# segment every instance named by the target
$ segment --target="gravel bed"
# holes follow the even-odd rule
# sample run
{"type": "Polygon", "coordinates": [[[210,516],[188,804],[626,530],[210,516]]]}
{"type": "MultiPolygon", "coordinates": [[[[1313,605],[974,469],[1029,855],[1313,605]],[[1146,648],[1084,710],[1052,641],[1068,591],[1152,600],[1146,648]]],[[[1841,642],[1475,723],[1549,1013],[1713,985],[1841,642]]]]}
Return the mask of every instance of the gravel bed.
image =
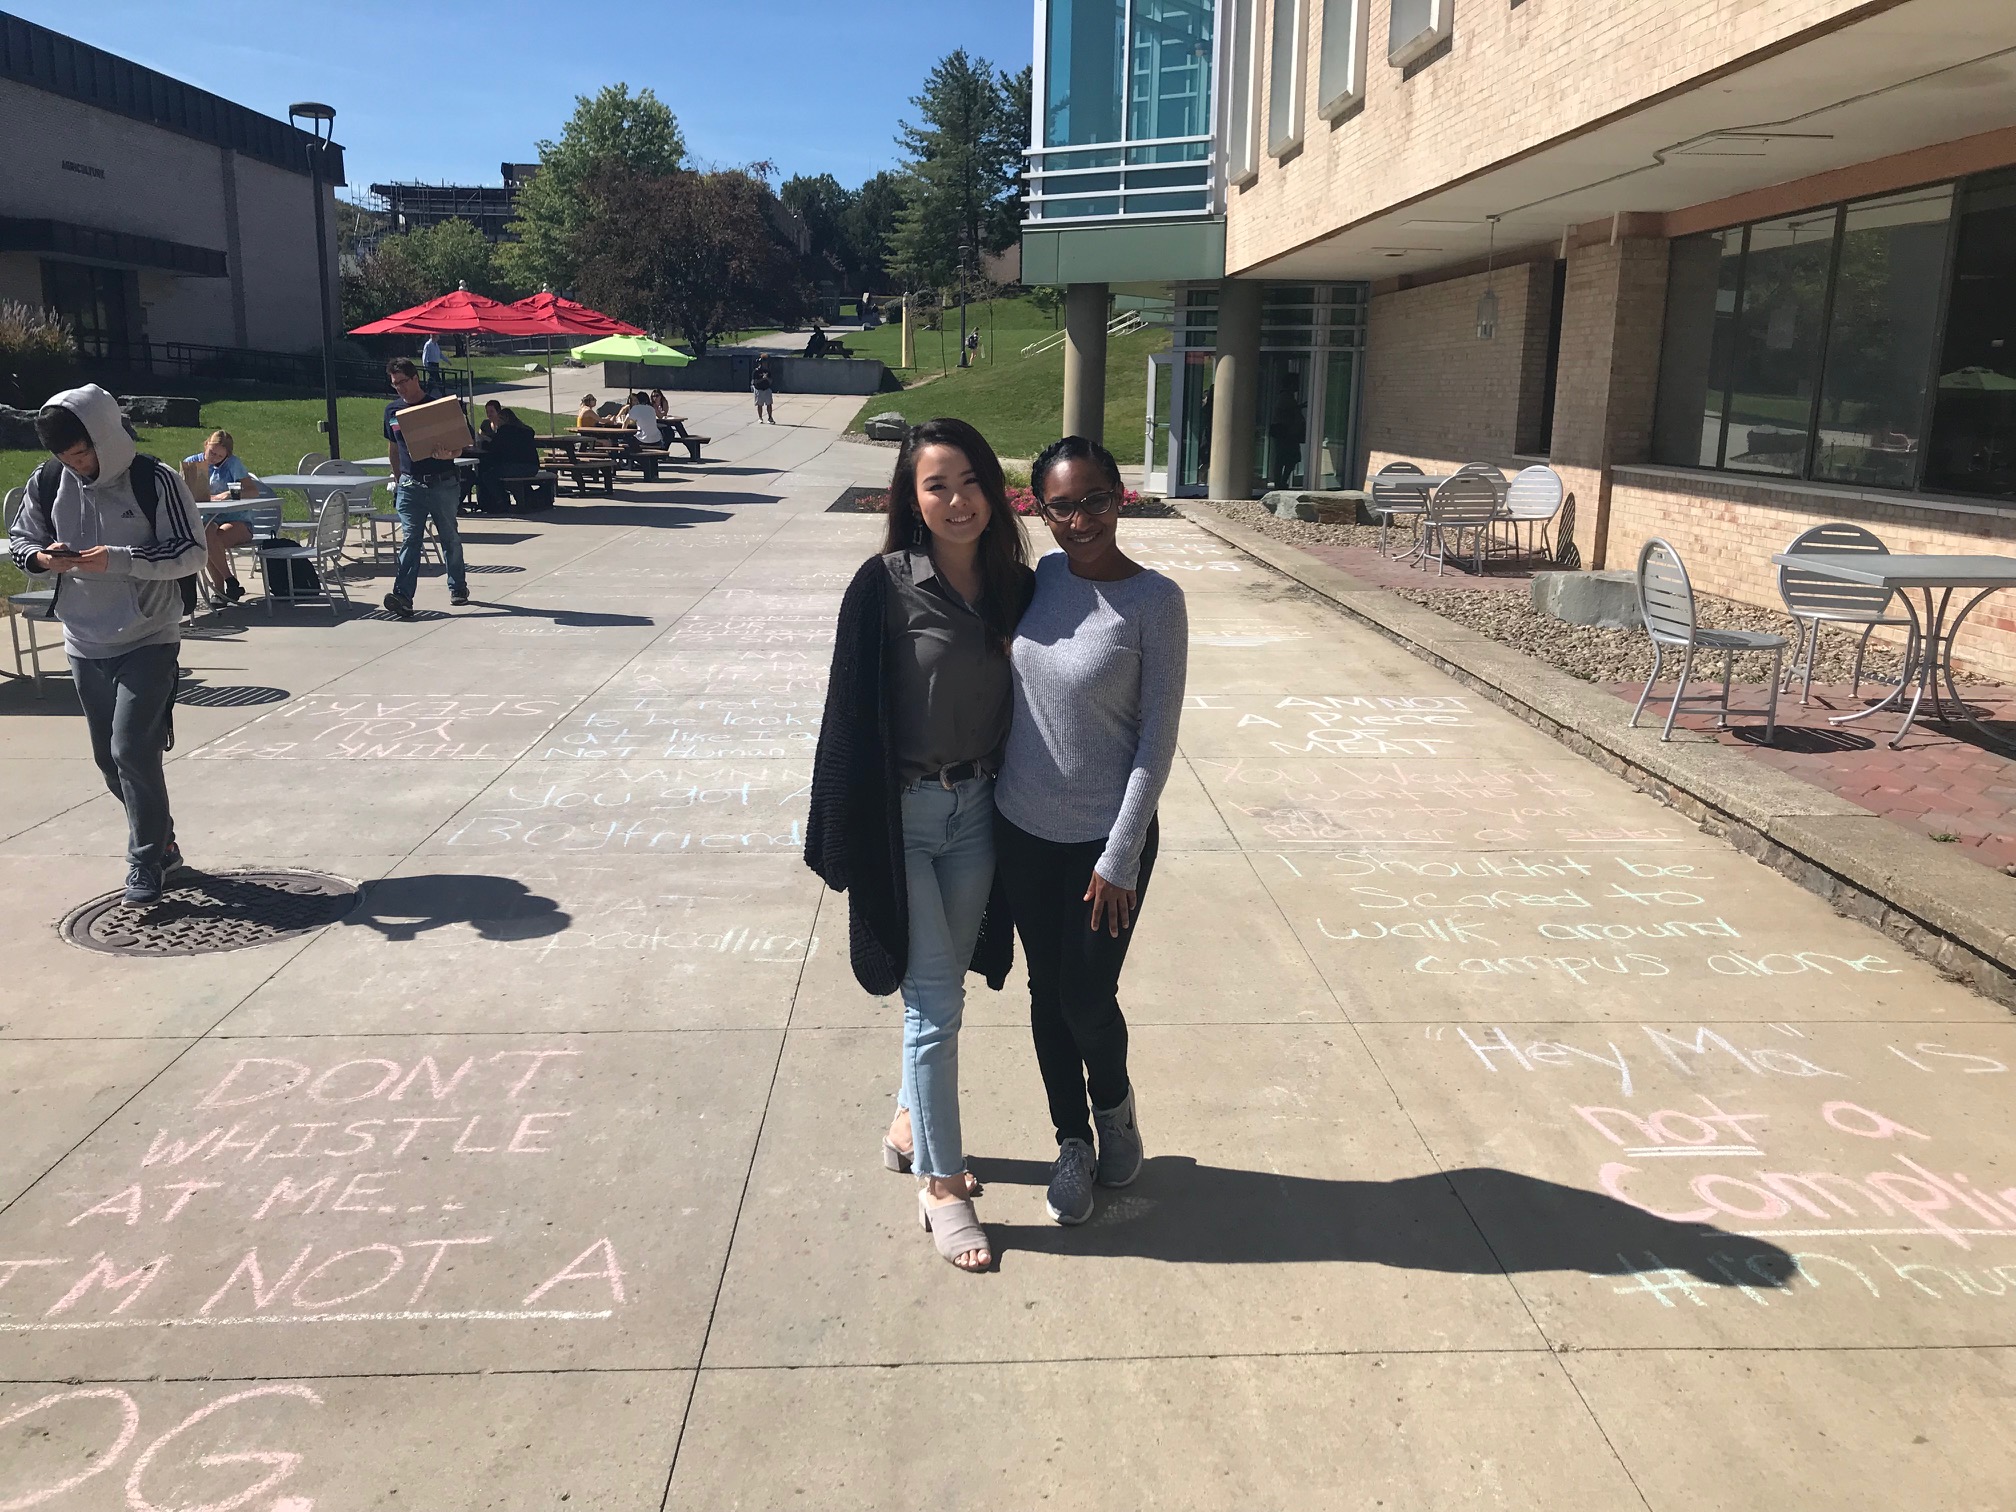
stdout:
{"type": "MultiPolygon", "coordinates": [[[[1426,587],[1389,590],[1402,598],[1513,649],[1532,655],[1584,680],[1601,684],[1643,682],[1653,670],[1652,647],[1643,631],[1567,625],[1535,610],[1524,594],[1505,591],[1426,587]]],[[[1318,523],[1278,518],[1258,503],[1220,503],[1213,506],[1227,518],[1272,539],[1299,546],[1318,544],[1371,548],[1379,544],[1377,525],[1318,523]]],[[[1793,638],[1794,623],[1784,613],[1697,593],[1697,613],[1703,627],[1773,631],[1793,638]]],[[[1855,639],[1839,629],[1823,635],[1814,681],[1846,683],[1852,677],[1855,639]]],[[[1865,674],[1893,679],[1900,674],[1901,653],[1872,642],[1865,664],[1865,674]]],[[[1734,673],[1739,680],[1761,682],[1770,675],[1770,655],[1739,655],[1734,673]]],[[[1720,658],[1696,657],[1703,670],[1719,675],[1720,658]]],[[[1670,655],[1666,666],[1671,676],[1676,668],[1670,655]]]]}

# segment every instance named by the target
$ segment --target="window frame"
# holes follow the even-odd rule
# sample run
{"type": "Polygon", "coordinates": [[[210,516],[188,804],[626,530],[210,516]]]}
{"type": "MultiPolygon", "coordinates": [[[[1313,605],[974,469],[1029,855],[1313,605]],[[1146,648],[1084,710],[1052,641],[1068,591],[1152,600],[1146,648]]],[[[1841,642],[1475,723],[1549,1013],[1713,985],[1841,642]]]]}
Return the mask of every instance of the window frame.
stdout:
{"type": "MultiPolygon", "coordinates": [[[[1669,462],[1653,457],[1653,465],[1712,475],[1747,485],[1842,489],[1909,502],[1952,501],[1999,515],[2016,514],[2016,497],[1926,488],[1927,469],[1938,402],[1938,378],[1944,358],[1967,185],[1977,174],[1910,184],[1692,233],[1702,235],[1741,234],[1742,252],[1734,291],[1736,310],[1741,311],[1749,280],[1752,229],[1793,216],[1833,212],[1834,222],[1828,274],[1822,305],[1822,342],[1814,372],[1814,397],[1801,468],[1795,475],[1777,474],[1732,467],[1729,462],[1730,413],[1736,377],[1733,361],[1721,391],[1721,415],[1714,463],[1669,462]],[[1835,338],[1834,321],[1848,221],[1856,207],[1941,188],[1950,192],[1931,333],[1927,375],[1918,423],[1919,448],[1909,484],[1889,486],[1816,477],[1823,406],[1835,338]]],[[[1662,344],[1668,329],[1661,323],[1662,344]]]]}
{"type": "Polygon", "coordinates": [[[1278,159],[1293,153],[1304,143],[1307,97],[1308,15],[1310,0],[1267,0],[1269,15],[1269,59],[1265,143],[1267,154],[1278,159]],[[1290,48],[1285,95],[1280,68],[1283,41],[1279,25],[1283,6],[1294,9],[1288,44],[1290,48]],[[1278,118],[1286,114],[1286,123],[1278,118]]]}
{"type": "Polygon", "coordinates": [[[1259,170],[1261,127],[1259,88],[1259,7],[1265,0],[1223,0],[1232,17],[1232,27],[1221,30],[1227,63],[1221,74],[1226,124],[1224,136],[1226,144],[1225,175],[1228,185],[1242,185],[1253,181],[1259,170]]]}
{"type": "Polygon", "coordinates": [[[1427,0],[1430,10],[1430,21],[1428,26],[1408,38],[1396,42],[1391,25],[1394,11],[1406,0],[1389,0],[1389,27],[1387,57],[1389,65],[1403,69],[1418,61],[1452,36],[1454,0],[1427,0]]]}
{"type": "Polygon", "coordinates": [[[1370,0],[1324,0],[1318,74],[1318,112],[1321,118],[1333,122],[1362,105],[1365,97],[1365,62],[1368,43],[1370,0]],[[1331,89],[1333,60],[1340,49],[1347,53],[1342,68],[1344,80],[1336,90],[1331,89]],[[1339,16],[1349,16],[1339,24],[1339,16]]]}

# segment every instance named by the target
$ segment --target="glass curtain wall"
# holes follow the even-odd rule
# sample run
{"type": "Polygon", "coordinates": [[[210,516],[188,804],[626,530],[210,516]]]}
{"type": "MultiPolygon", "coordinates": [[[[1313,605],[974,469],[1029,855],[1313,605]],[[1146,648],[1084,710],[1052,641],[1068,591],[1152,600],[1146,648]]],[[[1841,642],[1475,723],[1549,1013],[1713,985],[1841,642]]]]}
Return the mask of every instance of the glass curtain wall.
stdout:
{"type": "Polygon", "coordinates": [[[1673,241],[1652,452],[1656,461],[1880,489],[2016,498],[2016,169],[1953,184],[1936,185],[1673,241]]]}
{"type": "Polygon", "coordinates": [[[2016,169],[1970,181],[1961,199],[1944,341],[1938,363],[1926,487],[2016,499],[2016,169]]]}
{"type": "Polygon", "coordinates": [[[1211,176],[1217,0],[1048,0],[1043,51],[1043,149],[1033,158],[1038,199],[1029,206],[1032,220],[1207,212],[1212,208],[1211,176]]]}

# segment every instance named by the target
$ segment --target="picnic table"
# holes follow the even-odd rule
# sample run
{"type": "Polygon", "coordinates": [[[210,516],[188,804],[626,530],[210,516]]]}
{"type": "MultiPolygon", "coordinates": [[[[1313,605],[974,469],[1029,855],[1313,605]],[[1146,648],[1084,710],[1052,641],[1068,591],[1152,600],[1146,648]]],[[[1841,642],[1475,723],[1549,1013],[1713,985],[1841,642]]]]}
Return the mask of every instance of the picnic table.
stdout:
{"type": "Polygon", "coordinates": [[[1929,694],[1932,718],[1945,723],[1962,722],[1991,743],[2009,745],[1982,726],[1958,691],[1952,663],[1954,643],[1969,614],[1992,594],[2016,587],[2016,556],[1871,553],[1784,553],[1774,554],[1773,563],[1859,585],[1884,587],[1897,591],[1918,630],[1914,662],[1906,666],[1896,689],[1870,708],[1830,718],[1832,724],[1859,721],[1900,702],[1907,688],[1911,689],[1910,705],[1890,747],[1896,750],[1910,730],[1929,694]],[[1951,612],[1956,595],[1967,596],[1958,613],[1951,612]],[[1912,593],[1920,594],[1923,608],[1912,603],[1912,593]]]}

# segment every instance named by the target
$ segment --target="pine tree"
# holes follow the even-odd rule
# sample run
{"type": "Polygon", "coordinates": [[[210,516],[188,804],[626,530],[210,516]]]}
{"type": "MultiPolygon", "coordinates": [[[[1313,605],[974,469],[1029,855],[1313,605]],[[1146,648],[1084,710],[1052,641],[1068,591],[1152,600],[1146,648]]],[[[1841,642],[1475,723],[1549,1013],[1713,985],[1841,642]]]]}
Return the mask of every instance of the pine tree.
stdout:
{"type": "Polygon", "coordinates": [[[891,264],[914,286],[942,284],[954,277],[961,265],[961,247],[968,248],[967,266],[976,266],[980,256],[1002,250],[1014,239],[1017,223],[1016,196],[1026,135],[1027,77],[1000,74],[986,61],[969,58],[962,48],[941,60],[926,79],[922,92],[912,100],[922,123],[903,123],[897,141],[905,154],[909,193],[892,241],[891,264]],[[1019,91],[1024,111],[1018,116],[1015,101],[1019,91]]]}

